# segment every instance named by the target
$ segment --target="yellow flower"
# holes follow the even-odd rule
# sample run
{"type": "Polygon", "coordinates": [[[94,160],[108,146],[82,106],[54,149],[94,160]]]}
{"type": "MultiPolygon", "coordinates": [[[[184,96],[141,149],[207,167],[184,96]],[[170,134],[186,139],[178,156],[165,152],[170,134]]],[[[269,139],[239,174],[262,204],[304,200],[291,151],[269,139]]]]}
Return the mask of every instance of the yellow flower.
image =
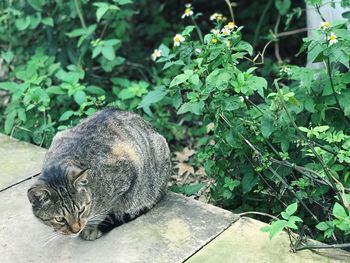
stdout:
{"type": "Polygon", "coordinates": [[[180,46],[181,43],[185,41],[185,38],[180,34],[176,34],[174,38],[173,37],[174,45],[175,46],[180,46]]]}
{"type": "Polygon", "coordinates": [[[332,31],[329,37],[328,36],[329,44],[330,45],[332,45],[338,42],[337,37],[332,31]]]}
{"type": "Polygon", "coordinates": [[[320,25],[320,29],[321,29],[325,30],[330,28],[331,26],[330,22],[326,21],[325,22],[321,22],[320,25]]]}
{"type": "Polygon", "coordinates": [[[151,56],[153,61],[156,61],[158,57],[162,57],[161,56],[162,51],[158,49],[155,49],[152,54],[151,56]]]}
{"type": "Polygon", "coordinates": [[[237,25],[233,22],[229,22],[225,27],[229,28],[230,30],[234,30],[235,27],[236,29],[237,25]]]}
{"type": "Polygon", "coordinates": [[[216,44],[218,40],[215,38],[213,38],[212,41],[213,44],[216,44]]]}
{"type": "Polygon", "coordinates": [[[192,9],[192,5],[190,4],[186,4],[185,6],[186,8],[183,15],[181,17],[183,20],[185,17],[189,17],[193,15],[194,13],[192,9]]]}

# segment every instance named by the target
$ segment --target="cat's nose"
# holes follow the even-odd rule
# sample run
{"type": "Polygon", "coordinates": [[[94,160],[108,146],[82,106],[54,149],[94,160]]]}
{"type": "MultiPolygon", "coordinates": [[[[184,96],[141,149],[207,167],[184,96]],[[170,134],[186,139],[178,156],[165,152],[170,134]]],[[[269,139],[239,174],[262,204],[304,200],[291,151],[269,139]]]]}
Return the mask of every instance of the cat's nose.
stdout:
{"type": "Polygon", "coordinates": [[[81,227],[79,223],[75,223],[70,226],[72,231],[72,233],[78,233],[81,229],[81,227]]]}

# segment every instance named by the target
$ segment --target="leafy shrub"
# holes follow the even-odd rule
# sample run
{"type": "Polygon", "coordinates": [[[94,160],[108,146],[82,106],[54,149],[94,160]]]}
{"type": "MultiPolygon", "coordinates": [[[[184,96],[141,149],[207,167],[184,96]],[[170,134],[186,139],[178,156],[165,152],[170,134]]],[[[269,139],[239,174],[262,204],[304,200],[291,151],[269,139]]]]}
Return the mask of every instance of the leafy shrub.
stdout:
{"type": "MultiPolygon", "coordinates": [[[[273,224],[270,236],[287,226],[293,229],[297,229],[295,222],[303,221],[308,225],[327,232],[324,237],[316,236],[321,240],[340,239],[346,242],[349,225],[349,169],[347,164],[349,160],[349,119],[347,87],[349,83],[349,47],[350,41],[347,20],[337,21],[331,25],[324,21],[311,38],[305,38],[301,52],[306,51],[310,62],[323,62],[326,67],[308,68],[285,64],[280,65],[280,75],[271,83],[256,75],[258,56],[253,56],[253,46],[242,40],[241,27],[237,27],[234,23],[225,23],[221,19],[216,21],[214,30],[204,36],[203,41],[196,23],[192,26],[188,26],[174,38],[174,47],[170,49],[163,45],[159,46],[157,62],[163,64],[163,87],[150,92],[149,94],[158,94],[155,99],[166,96],[174,98],[165,104],[175,109],[177,114],[190,121],[184,124],[190,126],[197,122],[200,151],[197,155],[197,163],[204,166],[207,174],[215,179],[216,183],[212,189],[211,196],[215,203],[235,211],[251,210],[278,214],[284,211],[285,203],[299,202],[302,208],[298,220],[291,222],[283,220],[273,224]],[[194,41],[191,35],[197,29],[199,41],[194,41]]],[[[285,9],[278,5],[281,15],[285,13],[285,9]]]]}

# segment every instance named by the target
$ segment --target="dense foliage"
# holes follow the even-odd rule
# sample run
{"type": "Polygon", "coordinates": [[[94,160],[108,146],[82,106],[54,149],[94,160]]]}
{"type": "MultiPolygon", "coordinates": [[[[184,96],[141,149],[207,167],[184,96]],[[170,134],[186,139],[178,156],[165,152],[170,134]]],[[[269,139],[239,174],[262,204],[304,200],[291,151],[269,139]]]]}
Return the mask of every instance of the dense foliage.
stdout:
{"type": "MultiPolygon", "coordinates": [[[[4,113],[0,120],[1,129],[11,136],[48,147],[56,132],[76,124],[82,118],[105,106],[137,111],[151,121],[169,140],[173,149],[192,144],[197,150],[191,164],[196,167],[204,167],[207,176],[214,180],[211,190],[211,201],[236,212],[252,211],[271,214],[280,218],[263,230],[269,232],[271,237],[284,228],[292,229],[322,241],[340,243],[349,241],[350,223],[350,168],[350,109],[349,72],[350,41],[348,13],[344,13],[344,19],[330,23],[324,20],[304,42],[296,58],[301,38],[297,26],[304,26],[305,9],[302,2],[285,0],[268,1],[264,3],[252,2],[254,9],[240,12],[241,16],[234,17],[236,8],[225,0],[220,7],[196,0],[193,4],[171,3],[123,0],[99,1],[75,0],[65,1],[25,0],[0,4],[3,11],[0,17],[1,65],[0,76],[5,79],[0,84],[0,89],[7,91],[10,101],[3,103],[4,113]],[[263,10],[255,31],[249,20],[256,10],[263,10]],[[319,67],[303,67],[306,56],[309,62],[323,62],[319,67]],[[274,20],[267,19],[268,12],[274,12],[274,20]],[[243,39],[252,40],[253,46],[243,39]],[[291,41],[282,41],[286,37],[290,37],[291,41]]],[[[319,11],[322,0],[308,0],[319,11]]],[[[188,186],[175,186],[174,190],[185,192],[188,186]]],[[[340,1],[344,7],[350,6],[349,1],[340,1]]]]}

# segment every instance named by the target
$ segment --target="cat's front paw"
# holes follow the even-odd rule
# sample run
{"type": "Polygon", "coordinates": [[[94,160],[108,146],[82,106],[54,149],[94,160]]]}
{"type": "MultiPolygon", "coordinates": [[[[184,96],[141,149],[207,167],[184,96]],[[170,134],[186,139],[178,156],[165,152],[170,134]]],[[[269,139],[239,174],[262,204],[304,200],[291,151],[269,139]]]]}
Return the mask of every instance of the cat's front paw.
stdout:
{"type": "Polygon", "coordinates": [[[96,227],[92,227],[86,226],[81,232],[79,235],[82,239],[86,240],[91,241],[95,240],[101,237],[103,233],[96,227]]]}

